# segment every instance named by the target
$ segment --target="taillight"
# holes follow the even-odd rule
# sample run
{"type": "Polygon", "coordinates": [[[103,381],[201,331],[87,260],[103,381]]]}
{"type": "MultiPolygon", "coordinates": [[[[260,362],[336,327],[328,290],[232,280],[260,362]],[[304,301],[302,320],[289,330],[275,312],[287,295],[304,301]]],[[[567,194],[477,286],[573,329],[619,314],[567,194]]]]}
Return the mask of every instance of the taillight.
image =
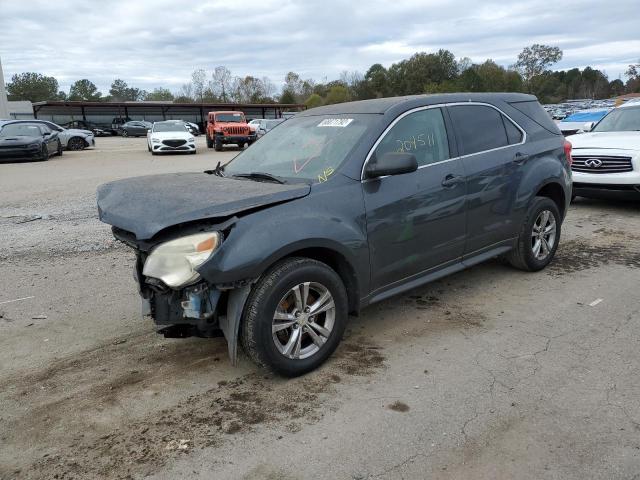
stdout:
{"type": "Polygon", "coordinates": [[[567,140],[565,140],[564,145],[564,150],[567,162],[570,165],[572,165],[572,154],[571,156],[572,150],[572,144],[567,140]]]}

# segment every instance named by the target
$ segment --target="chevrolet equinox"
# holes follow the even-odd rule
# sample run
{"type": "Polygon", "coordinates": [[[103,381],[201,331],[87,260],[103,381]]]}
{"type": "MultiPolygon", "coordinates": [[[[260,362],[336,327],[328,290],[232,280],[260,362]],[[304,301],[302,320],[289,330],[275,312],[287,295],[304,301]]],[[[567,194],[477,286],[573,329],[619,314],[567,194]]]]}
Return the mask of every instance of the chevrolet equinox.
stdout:
{"type": "Polygon", "coordinates": [[[97,195],[100,220],[112,225],[115,237],[135,249],[137,257],[135,275],[143,301],[143,314],[151,316],[165,336],[225,336],[232,363],[236,363],[238,342],[252,360],[290,377],[315,369],[329,357],[340,342],[350,313],[357,314],[366,306],[492,258],[502,256],[516,268],[537,272],[552,260],[560,238],[562,222],[571,196],[571,146],[532,95],[506,93],[459,93],[387,98],[332,105],[304,111],[283,123],[227,164],[201,173],[177,173],[129,178],[100,186],[97,195]]]}

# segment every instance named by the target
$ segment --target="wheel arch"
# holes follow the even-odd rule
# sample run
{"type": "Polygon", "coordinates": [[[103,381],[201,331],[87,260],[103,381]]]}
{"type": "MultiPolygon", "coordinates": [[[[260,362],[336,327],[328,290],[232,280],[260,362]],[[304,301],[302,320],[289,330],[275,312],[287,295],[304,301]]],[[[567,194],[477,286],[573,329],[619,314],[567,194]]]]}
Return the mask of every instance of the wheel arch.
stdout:
{"type": "Polygon", "coordinates": [[[268,266],[262,271],[266,271],[271,268],[276,264],[288,258],[301,257],[313,259],[323,263],[327,265],[339,275],[345,287],[347,295],[349,309],[349,313],[357,315],[360,308],[360,287],[355,268],[344,255],[337,250],[324,246],[308,246],[283,253],[272,260],[268,266]]]}
{"type": "Polygon", "coordinates": [[[536,196],[546,197],[551,199],[557,206],[562,218],[564,218],[566,213],[567,206],[566,202],[566,198],[564,190],[561,184],[557,182],[552,181],[540,186],[536,193],[536,196]]]}

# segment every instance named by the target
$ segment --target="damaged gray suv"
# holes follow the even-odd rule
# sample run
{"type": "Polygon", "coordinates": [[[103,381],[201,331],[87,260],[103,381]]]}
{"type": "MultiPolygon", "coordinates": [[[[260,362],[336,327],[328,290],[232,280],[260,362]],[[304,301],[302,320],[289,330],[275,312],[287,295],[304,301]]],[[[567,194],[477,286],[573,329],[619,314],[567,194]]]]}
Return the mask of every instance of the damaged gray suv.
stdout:
{"type": "Polygon", "coordinates": [[[340,341],[350,314],[358,314],[365,306],[500,255],[520,270],[539,271],[552,260],[560,238],[561,226],[571,195],[571,147],[534,97],[522,94],[442,94],[370,100],[316,108],[296,115],[226,164],[202,173],[180,173],[131,178],[100,186],[97,197],[100,219],[112,226],[115,237],[135,249],[137,256],[135,273],[145,309],[166,336],[225,336],[232,362],[236,363],[238,342],[251,359],[289,377],[313,370],[329,357],[340,341]]]}

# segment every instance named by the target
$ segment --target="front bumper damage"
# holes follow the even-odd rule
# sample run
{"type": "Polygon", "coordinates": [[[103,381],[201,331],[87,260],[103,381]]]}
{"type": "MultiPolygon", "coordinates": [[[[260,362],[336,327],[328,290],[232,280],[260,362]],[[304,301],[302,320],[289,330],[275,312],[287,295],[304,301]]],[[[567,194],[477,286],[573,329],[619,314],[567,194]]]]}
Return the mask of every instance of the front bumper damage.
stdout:
{"type": "Polygon", "coordinates": [[[232,285],[214,285],[202,280],[194,284],[178,289],[170,288],[157,279],[146,277],[142,274],[146,253],[136,250],[137,259],[135,263],[134,277],[138,285],[138,289],[142,299],[142,317],[151,317],[161,334],[168,338],[183,338],[194,336],[210,338],[224,336],[227,342],[229,355],[232,364],[237,365],[237,354],[238,334],[242,313],[251,288],[251,281],[238,282],[232,285]]]}

